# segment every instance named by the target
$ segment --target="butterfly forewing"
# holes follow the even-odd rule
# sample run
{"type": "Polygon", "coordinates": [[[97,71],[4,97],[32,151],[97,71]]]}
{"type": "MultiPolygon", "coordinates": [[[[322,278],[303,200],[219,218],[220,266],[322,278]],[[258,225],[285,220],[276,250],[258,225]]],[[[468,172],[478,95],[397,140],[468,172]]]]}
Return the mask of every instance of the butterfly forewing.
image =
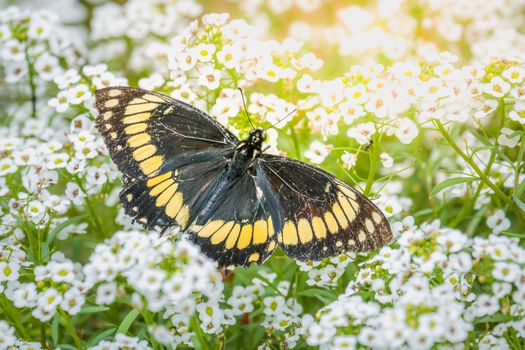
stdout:
{"type": "Polygon", "coordinates": [[[96,91],[96,106],[99,112],[96,125],[103,136],[111,157],[124,175],[124,190],[119,194],[127,213],[133,217],[146,228],[163,230],[176,224],[185,229],[203,201],[200,195],[221,172],[221,167],[225,166],[225,157],[233,153],[237,138],[205,113],[187,104],[156,93],[143,90],[123,87],[111,87],[96,91]]]}
{"type": "Polygon", "coordinates": [[[96,91],[96,107],[99,112],[96,125],[103,136],[112,158],[121,172],[135,178],[143,178],[158,175],[163,168],[170,167],[174,169],[178,166],[178,162],[189,158],[192,153],[205,151],[211,148],[230,148],[237,142],[237,138],[205,113],[185,103],[163,95],[143,90],[123,87],[112,87],[96,91]]]}
{"type": "Polygon", "coordinates": [[[313,260],[319,260],[349,251],[369,251],[381,246],[388,242],[392,237],[388,222],[382,213],[371,201],[355,190],[329,174],[317,168],[292,159],[272,156],[262,156],[258,165],[266,174],[282,206],[283,217],[281,221],[281,229],[277,236],[277,240],[287,254],[296,259],[304,261],[313,260]]]}

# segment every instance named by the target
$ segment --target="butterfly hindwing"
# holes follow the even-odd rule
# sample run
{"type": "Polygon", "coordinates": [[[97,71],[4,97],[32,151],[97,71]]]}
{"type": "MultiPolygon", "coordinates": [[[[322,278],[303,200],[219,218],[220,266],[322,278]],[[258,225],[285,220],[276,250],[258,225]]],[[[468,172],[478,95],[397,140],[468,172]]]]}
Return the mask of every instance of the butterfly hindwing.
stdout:
{"type": "Polygon", "coordinates": [[[145,178],[155,176],[167,168],[174,170],[190,158],[195,153],[204,152],[211,148],[231,148],[238,139],[207,114],[185,103],[160,94],[139,89],[123,87],[111,87],[102,89],[96,91],[96,107],[99,112],[96,125],[103,137],[112,158],[121,172],[133,178],[145,178]]]}
{"type": "Polygon", "coordinates": [[[340,254],[347,251],[369,251],[381,246],[389,241],[392,237],[388,222],[381,211],[369,200],[354,189],[327,173],[317,168],[295,160],[281,157],[263,155],[257,165],[265,173],[271,184],[271,188],[277,196],[282,206],[283,216],[281,223],[281,228],[276,238],[286,254],[300,261],[319,260],[340,254]]]}
{"type": "Polygon", "coordinates": [[[220,267],[247,266],[252,263],[261,264],[274,250],[276,245],[275,234],[277,225],[273,222],[271,213],[277,209],[271,196],[266,196],[261,187],[259,179],[256,175],[249,172],[234,180],[225,178],[219,188],[215,188],[214,198],[209,199],[209,205],[202,210],[195,222],[189,229],[189,236],[191,240],[201,246],[202,252],[216,261],[220,267]]]}
{"type": "Polygon", "coordinates": [[[181,166],[175,170],[169,170],[145,180],[124,176],[124,188],[120,194],[120,198],[126,213],[134,218],[147,229],[162,231],[172,226],[177,225],[183,230],[187,228],[218,184],[226,168],[227,162],[225,156],[234,150],[211,150],[200,153],[200,158],[181,166]]]}

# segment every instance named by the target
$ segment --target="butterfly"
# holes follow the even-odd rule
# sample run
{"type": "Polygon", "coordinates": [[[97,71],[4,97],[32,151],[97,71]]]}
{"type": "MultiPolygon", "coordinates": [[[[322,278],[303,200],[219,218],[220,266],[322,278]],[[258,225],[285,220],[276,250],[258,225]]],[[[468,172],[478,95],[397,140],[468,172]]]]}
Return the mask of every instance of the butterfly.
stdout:
{"type": "Polygon", "coordinates": [[[393,236],[389,224],[381,210],[358,191],[325,171],[294,159],[264,153],[263,146],[267,132],[261,128],[253,128],[245,140],[240,140],[208,114],[186,103],[161,94],[140,89],[124,87],[109,87],[96,91],[97,127],[103,137],[111,158],[123,175],[123,189],[119,195],[125,212],[146,228],[163,232],[170,227],[178,226],[187,233],[189,239],[200,246],[203,253],[217,262],[218,266],[229,269],[265,261],[279,245],[288,256],[301,261],[319,260],[349,251],[363,252],[372,250],[389,242],[393,236]]]}

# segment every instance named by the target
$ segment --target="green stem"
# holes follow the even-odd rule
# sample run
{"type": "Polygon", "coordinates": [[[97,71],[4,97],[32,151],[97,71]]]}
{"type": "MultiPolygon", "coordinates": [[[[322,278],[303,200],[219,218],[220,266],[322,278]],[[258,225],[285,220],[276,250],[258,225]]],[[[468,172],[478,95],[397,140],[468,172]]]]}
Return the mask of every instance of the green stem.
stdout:
{"type": "Polygon", "coordinates": [[[376,132],[373,137],[372,142],[369,153],[370,165],[368,176],[364,193],[367,196],[369,196],[375,179],[376,169],[377,169],[378,155],[378,150],[377,145],[378,137],[376,132]]]}
{"type": "Polygon", "coordinates": [[[31,341],[31,337],[29,333],[20,320],[21,318],[17,310],[12,307],[9,302],[4,295],[0,294],[0,310],[2,311],[1,315],[6,315],[11,321],[14,325],[19,334],[27,341],[31,341]]]}
{"type": "Polygon", "coordinates": [[[76,182],[79,186],[85,196],[86,205],[90,214],[90,216],[98,231],[97,235],[101,234],[104,239],[106,237],[105,236],[103,232],[102,226],[95,212],[92,204],[88,194],[82,183],[78,177],[75,177],[76,182]]]}
{"type": "Polygon", "coordinates": [[[449,134],[445,129],[443,125],[439,120],[434,120],[435,124],[440,132],[443,136],[448,142],[451,147],[455,150],[457,154],[461,156],[465,162],[470,165],[470,166],[487,186],[494,191],[495,194],[511,208],[519,219],[521,221],[525,224],[525,213],[522,212],[518,205],[499,188],[499,187],[492,183],[485,173],[474,163],[470,157],[469,158],[454,141],[449,134]]]}
{"type": "MultiPolygon", "coordinates": [[[[483,182],[479,183],[473,196],[469,202],[465,205],[460,213],[456,218],[451,224],[451,227],[455,227],[470,213],[471,213],[483,187],[483,182]]],[[[497,147],[499,146],[498,138],[504,125],[505,121],[505,106],[503,101],[500,101],[499,113],[500,117],[500,122],[496,136],[496,141],[494,146],[497,147]]],[[[484,170],[484,175],[488,176],[490,172],[496,157],[496,152],[492,151],[487,165],[484,170]]]]}
{"type": "Polygon", "coordinates": [[[34,80],[34,70],[28,52],[27,48],[25,51],[25,56],[28,67],[29,81],[31,93],[32,113],[32,119],[36,118],[36,101],[37,103],[36,94],[36,88],[34,80]]]}
{"type": "Polygon", "coordinates": [[[40,333],[41,339],[40,341],[43,347],[47,349],[48,348],[47,344],[46,327],[45,323],[43,322],[41,322],[40,327],[40,333]]]}
{"type": "Polygon", "coordinates": [[[290,129],[292,141],[294,147],[295,157],[296,159],[300,160],[302,159],[300,149],[298,140],[294,128],[294,126],[296,125],[290,124],[290,129]]]}
{"type": "Polygon", "coordinates": [[[514,187],[515,191],[518,188],[519,184],[519,179],[521,163],[525,152],[525,125],[522,125],[523,131],[522,129],[521,138],[521,142],[519,151],[518,156],[518,158],[515,170],[514,187]]]}
{"type": "Polygon", "coordinates": [[[83,350],[84,346],[81,340],[78,336],[74,328],[70,318],[68,314],[65,314],[67,313],[60,309],[58,310],[61,316],[61,320],[63,325],[67,331],[74,341],[78,349],[83,350]]]}

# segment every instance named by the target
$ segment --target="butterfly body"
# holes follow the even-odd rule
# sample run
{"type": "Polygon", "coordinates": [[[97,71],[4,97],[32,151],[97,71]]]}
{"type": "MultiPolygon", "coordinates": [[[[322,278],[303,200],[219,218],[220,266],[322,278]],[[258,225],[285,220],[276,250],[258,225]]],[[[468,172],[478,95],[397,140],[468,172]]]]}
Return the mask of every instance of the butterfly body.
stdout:
{"type": "Polygon", "coordinates": [[[317,260],[349,251],[367,251],[378,247],[389,241],[392,235],[388,222],[380,210],[369,200],[353,188],[320,169],[296,160],[264,153],[265,129],[253,128],[245,140],[240,140],[207,114],[185,103],[166,96],[144,90],[121,87],[113,87],[96,91],[97,126],[104,138],[111,157],[123,175],[124,188],[120,195],[125,212],[146,228],[162,231],[176,225],[186,232],[189,239],[199,245],[204,253],[216,261],[222,267],[246,266],[252,263],[261,263],[279,246],[290,256],[299,260],[317,260]]]}

